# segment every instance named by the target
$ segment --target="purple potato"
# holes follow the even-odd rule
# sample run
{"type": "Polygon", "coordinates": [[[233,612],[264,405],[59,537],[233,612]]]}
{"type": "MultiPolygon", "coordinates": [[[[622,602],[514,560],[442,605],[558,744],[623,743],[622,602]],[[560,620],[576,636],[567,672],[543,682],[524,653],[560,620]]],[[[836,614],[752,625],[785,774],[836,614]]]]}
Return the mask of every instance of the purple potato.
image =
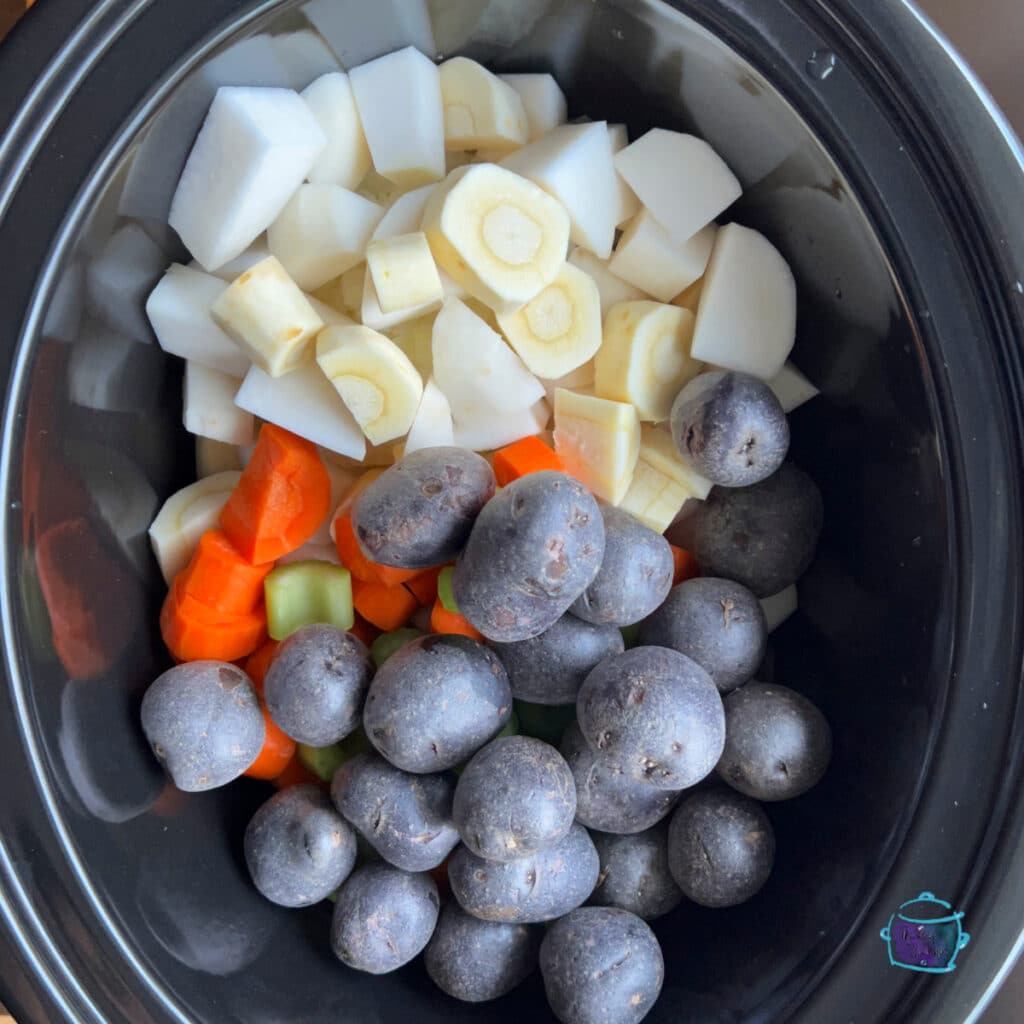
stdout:
{"type": "Polygon", "coordinates": [[[423,950],[433,933],[439,913],[439,899],[435,882],[429,874],[409,873],[386,864],[369,864],[356,870],[339,891],[331,925],[331,942],[334,953],[347,966],[372,974],[382,974],[394,971],[410,961],[423,950]]]}
{"type": "Polygon", "coordinates": [[[489,861],[477,856],[464,846],[457,847],[448,864],[448,873],[453,895],[466,912],[483,920],[510,923],[536,923],[556,919],[584,903],[593,890],[599,874],[599,857],[587,832],[580,824],[574,824],[562,839],[530,855],[504,862],[489,861]]]}
{"type": "Polygon", "coordinates": [[[673,589],[665,603],[642,624],[639,638],[641,644],[671,648],[691,658],[709,674],[720,692],[725,693],[751,679],[763,660],[767,647],[767,627],[761,603],[748,588],[729,580],[706,577],[699,577],[684,582],[673,589]]]}
{"type": "Polygon", "coordinates": [[[448,774],[409,774],[396,768],[374,753],[363,753],[343,763],[334,774],[330,793],[336,807],[386,862],[407,871],[428,871],[440,865],[457,844],[460,838],[452,822],[452,803],[455,780],[448,774]]]}
{"type": "Polygon", "coordinates": [[[567,834],[572,825],[576,809],[576,794],[572,774],[564,759],[554,747],[540,740],[524,736],[510,736],[494,740],[478,752],[464,769],[456,786],[453,807],[454,822],[465,845],[476,855],[495,861],[507,861],[533,853],[556,842],[567,834]]]}
{"type": "Polygon", "coordinates": [[[505,671],[495,652],[467,637],[455,635],[430,635],[411,641],[394,653],[378,671],[367,696],[363,718],[365,732],[375,748],[388,761],[406,772],[431,773],[453,768],[467,760],[502,729],[512,713],[512,697],[505,671]]]}
{"type": "Polygon", "coordinates": [[[576,600],[570,609],[573,614],[591,623],[625,627],[644,619],[662,604],[671,589],[674,572],[674,561],[670,545],[666,539],[638,521],[630,514],[614,507],[606,506],[601,509],[605,530],[605,550],[600,570],[588,587],[576,600]]]}
{"type": "Polygon", "coordinates": [[[567,613],[541,634],[529,639],[508,643],[493,643],[492,647],[506,667],[514,698],[532,703],[550,705],[562,705],[575,703],[579,688],[588,673],[605,658],[625,650],[622,635],[616,626],[591,624],[567,613]]]}
{"type": "Polygon", "coordinates": [[[481,1002],[499,998],[517,987],[535,969],[541,936],[538,930],[524,924],[509,924],[482,920],[466,913],[453,901],[443,909],[434,934],[424,952],[425,967],[432,980],[448,995],[466,1002],[481,1002]]]}
{"type": "Polygon", "coordinates": [[[773,801],[789,799],[803,794],[822,778],[830,760],[832,748],[831,730],[821,711],[801,694],[782,686],[751,682],[727,695],[725,699],[726,741],[716,773],[734,789],[756,800],[773,801]]]}
{"type": "Polygon", "coordinates": [[[641,833],[663,819],[670,811],[678,799],[678,792],[657,788],[628,774],[619,766],[594,750],[585,740],[576,722],[565,730],[560,748],[573,774],[577,796],[576,819],[589,829],[618,834],[641,833]]]}
{"type": "Polygon", "coordinates": [[[774,473],[783,462],[789,448],[790,434],[786,415],[777,397],[767,384],[751,375],[735,371],[714,371],[698,375],[683,388],[673,404],[670,420],[674,442],[683,462],[715,484],[728,487],[744,487],[757,483],[774,473]]]}
{"type": "Polygon", "coordinates": [[[325,794],[317,786],[302,784],[281,790],[264,803],[249,822],[244,835],[244,854],[250,874],[257,889],[269,900],[285,907],[305,907],[321,901],[338,889],[352,871],[356,857],[356,838],[350,826],[336,811],[325,794]]]}
{"type": "Polygon", "coordinates": [[[367,558],[379,564],[410,569],[431,567],[453,560],[465,545],[478,514],[496,492],[493,470],[483,457],[465,449],[453,447],[434,447],[419,450],[407,455],[366,487],[355,500],[352,510],[352,523],[360,547],[367,558]]]}
{"type": "Polygon", "coordinates": [[[667,824],[663,824],[634,835],[616,835],[600,832],[591,832],[591,838],[600,857],[600,872],[597,885],[589,901],[592,905],[617,907],[630,912],[647,921],[653,920],[667,913],[680,904],[683,893],[669,869],[667,824]]]}
{"type": "Polygon", "coordinates": [[[652,1008],[660,993],[664,978],[664,960],[660,946],[650,927],[635,915],[617,908],[584,907],[573,911],[550,927],[541,945],[540,966],[550,1007],[561,1024],[638,1024],[652,1008]]]}
{"type": "Polygon", "coordinates": [[[258,696],[249,677],[238,667],[226,662],[208,660],[181,664],[163,673],[148,687],[141,705],[142,728],[153,751],[179,789],[189,792],[203,791],[225,785],[242,775],[260,753],[265,739],[265,726],[258,696]]]}
{"type": "Polygon", "coordinates": [[[721,698],[710,677],[696,662],[675,651],[660,647],[637,647],[601,662],[588,676],[580,690],[577,702],[577,718],[584,738],[594,750],[623,769],[625,773],[658,789],[679,790],[697,783],[712,770],[720,757],[725,740],[725,719],[721,698]]]}
{"type": "Polygon", "coordinates": [[[565,474],[547,471],[527,475],[510,483],[489,502],[479,516],[453,574],[453,593],[462,614],[488,639],[500,642],[525,640],[538,635],[552,626],[591,583],[599,571],[605,548],[604,526],[596,500],[579,482],[565,474]]]}
{"type": "Polygon", "coordinates": [[[773,829],[762,808],[751,799],[723,788],[714,788],[692,795],[681,803],[671,819],[668,834],[668,863],[673,878],[687,897],[700,905],[715,908],[733,906],[746,901],[762,888],[770,874],[774,863],[775,845],[773,829]]]}
{"type": "Polygon", "coordinates": [[[354,731],[360,723],[363,701],[373,674],[373,665],[366,646],[353,635],[326,624],[312,624],[299,628],[281,643],[266,674],[264,695],[269,715],[286,734],[301,743],[314,747],[324,747],[336,743],[354,731]]]}

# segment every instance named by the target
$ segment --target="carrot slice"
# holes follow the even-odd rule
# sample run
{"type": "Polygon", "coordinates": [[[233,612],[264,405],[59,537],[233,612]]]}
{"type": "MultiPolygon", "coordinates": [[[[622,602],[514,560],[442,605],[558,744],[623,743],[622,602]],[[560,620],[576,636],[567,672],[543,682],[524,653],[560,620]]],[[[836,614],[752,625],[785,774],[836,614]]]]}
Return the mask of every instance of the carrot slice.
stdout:
{"type": "Polygon", "coordinates": [[[344,514],[336,518],[334,524],[336,549],[343,566],[349,570],[354,578],[366,582],[382,583],[388,586],[396,586],[415,578],[424,571],[420,569],[404,569],[382,565],[371,561],[363,553],[360,547],[349,514],[344,514]]]}
{"type": "Polygon", "coordinates": [[[297,745],[293,739],[283,732],[270,716],[264,704],[262,707],[265,724],[265,740],[259,755],[244,773],[248,777],[266,780],[274,780],[285,770],[296,753],[297,745]]]}
{"type": "Polygon", "coordinates": [[[353,625],[349,631],[360,640],[369,648],[380,635],[382,631],[373,625],[360,615],[356,613],[353,625]]]}
{"type": "Polygon", "coordinates": [[[330,503],[330,478],[313,444],[271,424],[264,424],[251,459],[234,491],[222,510],[220,524],[227,537],[244,558],[256,565],[270,562],[299,548],[314,535],[328,514],[330,503]]]}
{"type": "Polygon", "coordinates": [[[374,626],[383,631],[391,631],[405,624],[417,609],[418,603],[411,593],[402,585],[391,586],[381,583],[368,582],[355,579],[352,584],[354,606],[361,616],[374,626]]]}
{"type": "Polygon", "coordinates": [[[274,566],[270,563],[254,566],[243,558],[222,530],[208,530],[201,536],[191,561],[179,575],[180,592],[187,594],[209,608],[229,614],[243,614],[252,612],[263,598],[264,580],[274,566]]]}
{"type": "Polygon", "coordinates": [[[184,661],[209,659],[235,661],[251,653],[267,639],[265,610],[261,607],[252,612],[243,614],[226,614],[207,607],[189,595],[181,592],[176,580],[164,602],[160,617],[161,632],[167,648],[175,658],[184,661]]]}
{"type": "Polygon", "coordinates": [[[440,566],[422,571],[404,584],[416,599],[420,606],[431,607],[437,598],[439,578],[445,566],[440,566]]]}
{"type": "Polygon", "coordinates": [[[268,640],[247,657],[243,666],[244,670],[252,681],[258,693],[262,696],[266,674],[275,655],[279,644],[277,640],[268,640]]]}
{"type": "Polygon", "coordinates": [[[673,586],[699,575],[699,570],[696,559],[692,553],[675,545],[670,544],[674,563],[673,586]]]}
{"type": "Polygon", "coordinates": [[[531,473],[549,470],[565,472],[565,468],[559,456],[537,436],[529,436],[513,443],[495,452],[493,466],[497,484],[503,487],[514,480],[531,473]]]}
{"type": "Polygon", "coordinates": [[[478,641],[483,641],[484,637],[464,616],[459,613],[448,611],[439,599],[435,602],[430,619],[430,625],[432,632],[437,633],[462,635],[478,641]]]}
{"type": "Polygon", "coordinates": [[[299,784],[314,784],[325,790],[329,790],[330,784],[325,782],[306,767],[296,753],[282,772],[273,779],[273,785],[280,790],[299,784]]]}

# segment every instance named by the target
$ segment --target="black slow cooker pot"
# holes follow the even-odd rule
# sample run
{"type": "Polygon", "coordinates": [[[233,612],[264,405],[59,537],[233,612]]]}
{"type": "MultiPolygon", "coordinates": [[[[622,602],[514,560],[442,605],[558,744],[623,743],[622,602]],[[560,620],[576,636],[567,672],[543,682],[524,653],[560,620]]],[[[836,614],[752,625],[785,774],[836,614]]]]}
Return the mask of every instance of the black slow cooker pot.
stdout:
{"type": "MultiPolygon", "coordinates": [[[[165,663],[154,624],[163,581],[145,552],[144,525],[156,502],[193,475],[192,449],[180,426],[180,368],[147,340],[137,304],[152,271],[137,232],[100,296],[77,306],[84,267],[112,253],[108,241],[130,215],[170,260],[178,245],[159,220],[216,76],[193,73],[215,53],[249,35],[322,26],[347,66],[409,42],[477,57],[502,70],[553,70],[568,92],[572,113],[627,121],[633,135],[654,124],[693,130],[713,142],[746,187],[734,218],[768,233],[794,266],[801,296],[796,361],[824,393],[793,415],[794,457],[825,491],[826,526],[816,563],[800,586],[800,612],[773,637],[772,674],[820,703],[835,729],[835,759],[824,781],[804,798],[767,808],[778,834],[777,872],[748,905],[718,913],[685,907],[657,925],[670,970],[651,1022],[884,1022],[974,1020],[1020,945],[1024,903],[1021,677],[1024,580],[1021,488],[1024,397],[1024,175],[1020,148],[976,82],[911,4],[894,0],[375,0],[316,0],[308,7],[278,0],[50,0],[0,47],[0,317],[6,390],[2,449],[3,683],[0,699],[0,994],[23,1024],[64,1021],[431,1022],[548,1019],[538,979],[493,1005],[474,1007],[442,999],[416,964],[382,980],[350,973],[329,954],[327,906],[289,913],[264,903],[249,886],[239,856],[241,828],[267,790],[255,781],[187,799],[168,790],[139,739],[139,693],[165,663]],[[948,974],[895,969],[880,934],[900,906],[925,890],[957,909],[972,940],[948,974]]],[[[235,72],[255,82],[267,71],[241,60],[235,72]]]]}

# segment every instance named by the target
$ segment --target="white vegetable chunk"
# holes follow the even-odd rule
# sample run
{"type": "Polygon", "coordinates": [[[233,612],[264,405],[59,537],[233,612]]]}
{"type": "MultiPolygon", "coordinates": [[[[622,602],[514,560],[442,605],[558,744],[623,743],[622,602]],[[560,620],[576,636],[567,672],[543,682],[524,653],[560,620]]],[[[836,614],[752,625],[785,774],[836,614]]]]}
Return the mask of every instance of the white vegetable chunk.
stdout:
{"type": "Polygon", "coordinates": [[[151,545],[165,580],[169,584],[188,563],[203,532],[217,527],[220,513],[241,477],[241,471],[225,471],[196,481],[170,496],[161,508],[148,530],[151,545]]]}
{"type": "Polygon", "coordinates": [[[704,273],[709,260],[717,230],[715,225],[709,225],[683,243],[675,243],[647,209],[642,209],[625,230],[608,265],[612,273],[662,302],[669,302],[704,273]]]}
{"type": "Polygon", "coordinates": [[[768,631],[772,632],[784,623],[798,608],[798,596],[796,584],[792,584],[782,591],[759,600],[765,615],[768,631]]]}
{"type": "Polygon", "coordinates": [[[404,46],[412,46],[431,57],[437,53],[431,26],[431,15],[425,0],[373,0],[372,4],[363,0],[308,0],[301,8],[303,15],[322,35],[345,67],[351,68],[404,46]]]}
{"type": "Polygon", "coordinates": [[[186,163],[171,205],[169,221],[189,250],[205,269],[211,272],[243,252],[272,223],[305,178],[327,141],[311,111],[298,94],[290,90],[226,87],[219,90],[186,163]]]}
{"type": "Polygon", "coordinates": [[[499,421],[503,414],[527,409],[545,396],[543,387],[500,336],[458,299],[448,299],[434,321],[432,347],[434,379],[449,401],[456,423],[488,417],[499,421]]]}
{"type": "Polygon", "coordinates": [[[787,413],[791,412],[819,394],[819,390],[792,362],[787,362],[779,372],[771,379],[767,383],[781,403],[783,410],[787,413]]]}
{"type": "Polygon", "coordinates": [[[273,379],[257,366],[252,366],[234,399],[239,407],[336,453],[361,461],[366,451],[365,437],[333,386],[313,360],[284,376],[273,379]]]}
{"type": "Polygon", "coordinates": [[[604,121],[587,124],[563,125],[555,128],[544,137],[514,152],[501,161],[501,166],[531,180],[557,198],[567,210],[570,220],[570,239],[602,258],[608,258],[612,251],[618,202],[618,184],[607,125],[604,121]]]}
{"type": "MultiPolygon", "coordinates": [[[[244,272],[271,255],[265,235],[260,235],[243,253],[219,267],[213,275],[229,284],[244,272]]],[[[202,266],[194,260],[188,265],[190,269],[202,271],[202,266]]]]}
{"type": "Polygon", "coordinates": [[[212,305],[225,290],[225,283],[220,278],[173,263],[147,300],[145,310],[162,349],[170,354],[194,361],[215,370],[234,376],[244,376],[250,363],[249,357],[214,320],[211,313],[212,305]]]}
{"type": "Polygon", "coordinates": [[[648,293],[616,276],[610,269],[608,260],[601,260],[592,253],[581,247],[576,247],[568,257],[568,262],[587,273],[597,285],[600,297],[602,318],[611,307],[621,302],[646,299],[651,297],[648,293]]]}
{"type": "Polygon", "coordinates": [[[242,380],[188,361],[185,368],[183,424],[190,433],[236,446],[254,442],[254,419],[251,413],[237,407],[233,402],[242,380]]]}
{"type": "MultiPolygon", "coordinates": [[[[641,205],[639,199],[616,168],[617,188],[617,206],[615,216],[616,227],[623,225],[638,213],[641,205]]],[[[627,147],[629,143],[627,126],[623,124],[609,124],[608,128],[613,154],[617,154],[627,147]]]]}
{"type": "Polygon", "coordinates": [[[469,416],[454,420],[454,445],[476,451],[491,451],[513,443],[525,437],[537,435],[545,430],[550,419],[550,405],[542,399],[529,408],[504,413],[499,416],[483,414],[477,417],[469,416]]]}
{"type": "Polygon", "coordinates": [[[742,195],[739,181],[718,154],[704,141],[694,136],[656,127],[616,154],[615,167],[644,205],[677,243],[684,242],[716,218],[742,195]]]}
{"type": "Polygon", "coordinates": [[[316,119],[326,138],[326,144],[308,173],[309,182],[319,184],[335,184],[347,189],[356,189],[372,166],[370,154],[348,76],[345,72],[333,71],[315,80],[302,92],[302,96],[316,119]]]}
{"type": "Polygon", "coordinates": [[[371,235],[384,213],[383,208],[355,193],[335,185],[319,184],[303,184],[268,228],[267,239],[270,250],[300,288],[310,291],[320,287],[361,262],[371,235]]]}
{"type": "Polygon", "coordinates": [[[384,332],[437,311],[441,305],[441,299],[434,299],[421,304],[386,312],[381,307],[380,301],[370,271],[367,267],[364,272],[360,320],[366,326],[378,331],[384,332]]]}
{"type": "Polygon", "coordinates": [[[444,110],[445,145],[447,150],[461,151],[485,148],[494,152],[505,153],[526,143],[529,136],[529,124],[522,100],[514,89],[476,61],[463,57],[454,57],[441,64],[439,69],[444,110]]]}
{"type": "Polygon", "coordinates": [[[529,142],[536,141],[554,128],[567,121],[567,104],[565,95],[552,75],[544,73],[501,74],[497,76],[517,92],[523,104],[529,127],[529,142]]]}
{"type": "Polygon", "coordinates": [[[308,29],[304,29],[271,37],[276,57],[285,69],[290,87],[297,90],[305,89],[312,81],[328,73],[337,71],[339,66],[337,58],[319,35],[308,29]]]}
{"type": "Polygon", "coordinates": [[[224,328],[253,361],[272,376],[281,376],[293,370],[306,360],[310,345],[324,325],[304,294],[275,257],[271,256],[244,273],[224,290],[211,309],[215,321],[224,328]]]}
{"type": "Polygon", "coordinates": [[[127,224],[118,229],[109,239],[99,255],[89,264],[85,275],[89,310],[117,331],[140,341],[151,341],[152,333],[143,311],[144,301],[162,274],[168,262],[165,254],[139,225],[127,224]]]}
{"type": "Polygon", "coordinates": [[[430,60],[411,46],[351,69],[350,79],[356,103],[376,171],[396,184],[412,188],[443,179],[445,173],[443,105],[438,67],[430,60]]]}
{"type": "Polygon", "coordinates": [[[444,296],[443,286],[426,237],[421,231],[375,240],[366,250],[366,262],[382,312],[389,313],[442,300],[444,296]]]}
{"type": "Polygon", "coordinates": [[[450,403],[431,377],[425,384],[420,404],[405,442],[405,455],[423,448],[455,445],[450,403]]]}
{"type": "Polygon", "coordinates": [[[703,284],[691,351],[694,358],[726,368],[745,372],[769,381],[780,372],[794,345],[796,325],[796,285],[790,268],[776,248],[759,232],[731,223],[719,230],[703,284]]]}
{"type": "Polygon", "coordinates": [[[396,199],[386,211],[371,235],[371,242],[413,232],[420,230],[428,201],[438,186],[433,183],[405,193],[396,199]]]}

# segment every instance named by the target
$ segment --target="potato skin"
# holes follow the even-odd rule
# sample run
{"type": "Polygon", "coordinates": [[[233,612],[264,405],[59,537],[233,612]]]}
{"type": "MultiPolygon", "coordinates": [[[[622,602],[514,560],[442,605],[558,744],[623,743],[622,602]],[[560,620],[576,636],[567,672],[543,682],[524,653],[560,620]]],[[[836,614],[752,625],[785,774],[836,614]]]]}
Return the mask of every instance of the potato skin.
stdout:
{"type": "Polygon", "coordinates": [[[505,670],[493,651],[469,638],[455,635],[430,635],[408,642],[382,665],[369,688],[363,714],[364,729],[371,743],[384,758],[402,770],[419,774],[448,770],[464,762],[501,730],[512,713],[512,696],[505,670]]]}
{"type": "Polygon", "coordinates": [[[453,805],[453,819],[463,841],[474,854],[495,861],[507,861],[533,853],[565,836],[571,827],[576,810],[576,793],[572,774],[564,759],[553,746],[531,737],[512,736],[496,739],[480,750],[464,769],[456,787],[453,805]]]}
{"type": "Polygon", "coordinates": [[[440,865],[460,840],[451,819],[454,778],[447,773],[413,775],[396,768],[374,753],[363,753],[345,762],[337,770],[332,781],[331,796],[339,812],[388,863],[407,871],[428,871],[440,865]]]}
{"type": "Polygon", "coordinates": [[[449,879],[454,897],[466,912],[483,920],[511,923],[534,923],[556,919],[585,902],[597,882],[599,867],[598,854],[586,830],[575,822],[565,837],[531,855],[504,862],[494,862],[478,857],[463,845],[457,848],[449,861],[449,879]]]}
{"type": "Polygon", "coordinates": [[[481,511],[453,574],[453,594],[461,612],[487,639],[500,642],[526,640],[543,632],[562,616],[598,574],[605,551],[604,525],[595,499],[579,482],[563,473],[547,471],[522,476],[501,490],[481,511]]]}
{"type": "Polygon", "coordinates": [[[677,907],[683,899],[683,892],[671,874],[669,867],[667,822],[634,835],[616,835],[592,831],[591,837],[599,853],[601,868],[598,883],[589,901],[591,905],[615,906],[635,914],[646,922],[655,919],[677,907]]]}
{"type": "Polygon", "coordinates": [[[575,702],[579,688],[588,673],[604,658],[622,652],[625,648],[621,632],[613,625],[594,625],[567,612],[542,633],[529,639],[508,643],[491,643],[507,671],[514,698],[531,703],[550,705],[563,705],[575,702]]]}
{"type": "Polygon", "coordinates": [[[496,491],[494,475],[489,463],[476,453],[457,447],[436,447],[418,450],[406,456],[367,486],[357,498],[352,509],[353,527],[362,552],[375,563],[402,568],[427,568],[453,560],[465,544],[477,516],[496,491]]]}
{"type": "Polygon", "coordinates": [[[540,965],[548,1001],[556,1017],[564,1024],[639,1024],[657,1000],[664,978],[664,960],[660,946],[650,927],[635,915],[617,908],[586,907],[575,910],[553,925],[547,932],[541,946],[540,965]]]}
{"type": "Polygon", "coordinates": [[[605,505],[600,511],[605,527],[605,551],[600,570],[592,582],[571,606],[571,613],[589,622],[624,627],[639,622],[658,608],[669,594],[674,574],[674,561],[668,541],[623,510],[605,505]]]}
{"type": "Polygon", "coordinates": [[[440,989],[450,996],[468,1002],[483,1002],[505,995],[521,983],[536,967],[541,935],[539,930],[526,925],[483,921],[466,913],[456,902],[450,902],[443,909],[435,931],[424,953],[424,961],[427,972],[440,989]]]}
{"type": "Polygon", "coordinates": [[[601,663],[588,676],[580,690],[577,702],[577,718],[584,737],[592,748],[623,768],[625,772],[659,789],[678,790],[691,786],[711,772],[720,757],[725,741],[725,717],[720,696],[710,676],[694,661],[675,651],[660,647],[636,647],[601,663]]]}
{"type": "Polygon", "coordinates": [[[657,788],[628,774],[618,765],[591,748],[584,738],[577,723],[573,723],[565,730],[560,748],[573,774],[577,796],[576,819],[588,828],[616,834],[633,834],[643,832],[664,818],[672,809],[679,797],[676,791],[657,788]]]}

